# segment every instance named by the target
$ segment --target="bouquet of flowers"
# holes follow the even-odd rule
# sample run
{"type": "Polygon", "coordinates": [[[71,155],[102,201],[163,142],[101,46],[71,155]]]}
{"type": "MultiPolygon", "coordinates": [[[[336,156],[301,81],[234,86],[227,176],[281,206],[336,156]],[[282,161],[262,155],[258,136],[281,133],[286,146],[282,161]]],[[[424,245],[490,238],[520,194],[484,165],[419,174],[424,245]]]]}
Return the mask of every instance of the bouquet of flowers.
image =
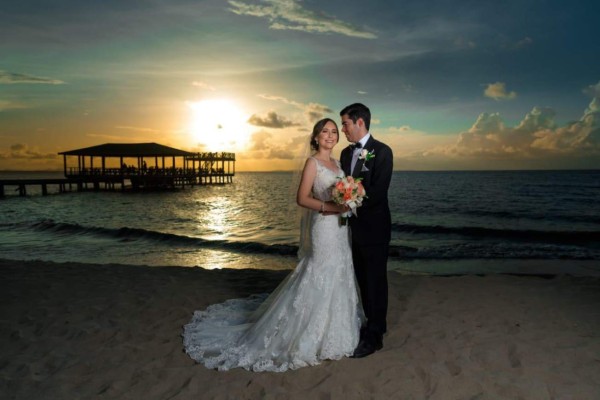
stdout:
{"type": "Polygon", "coordinates": [[[347,225],[347,220],[353,213],[356,217],[356,209],[362,205],[363,199],[367,197],[365,190],[361,182],[362,178],[355,179],[351,176],[337,178],[338,180],[334,185],[332,189],[332,198],[335,203],[342,205],[347,205],[351,210],[342,214],[340,221],[342,225],[347,225]]]}

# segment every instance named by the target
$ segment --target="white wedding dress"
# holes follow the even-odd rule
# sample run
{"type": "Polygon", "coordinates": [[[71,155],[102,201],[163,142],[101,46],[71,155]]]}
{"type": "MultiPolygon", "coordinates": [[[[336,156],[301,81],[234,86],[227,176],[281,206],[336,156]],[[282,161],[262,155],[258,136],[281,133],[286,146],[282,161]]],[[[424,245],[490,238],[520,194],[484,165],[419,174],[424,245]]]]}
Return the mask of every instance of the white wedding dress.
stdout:
{"type": "MultiPolygon", "coordinates": [[[[353,268],[348,226],[339,226],[338,215],[323,216],[317,212],[308,210],[303,220],[300,250],[300,260],[296,268],[270,295],[254,296],[243,299],[234,299],[208,307],[205,311],[196,311],[190,323],[184,326],[183,340],[186,353],[193,359],[209,368],[224,370],[239,367],[254,371],[274,371],[279,372],[317,364],[326,359],[338,359],[352,354],[359,341],[359,331],[363,316],[360,306],[353,268]]],[[[332,171],[313,158],[317,165],[317,173],[313,187],[313,197],[324,201],[331,200],[331,188],[337,177],[344,175],[338,164],[338,172],[332,171]]]]}

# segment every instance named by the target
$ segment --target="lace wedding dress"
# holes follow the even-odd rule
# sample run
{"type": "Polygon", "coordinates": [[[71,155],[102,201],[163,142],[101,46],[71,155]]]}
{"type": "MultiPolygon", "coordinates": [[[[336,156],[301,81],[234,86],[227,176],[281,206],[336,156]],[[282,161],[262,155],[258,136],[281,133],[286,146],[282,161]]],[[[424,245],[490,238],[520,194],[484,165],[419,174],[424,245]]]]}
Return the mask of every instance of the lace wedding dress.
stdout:
{"type": "MultiPolygon", "coordinates": [[[[274,371],[279,372],[317,364],[326,359],[338,359],[352,354],[359,340],[359,332],[362,316],[353,269],[348,227],[339,225],[337,215],[324,216],[314,211],[308,211],[303,221],[300,251],[300,260],[296,268],[270,295],[254,296],[243,299],[234,299],[208,307],[205,311],[196,311],[190,323],[184,326],[183,340],[186,353],[193,359],[209,368],[224,370],[239,367],[254,371],[274,371]]],[[[331,200],[331,188],[337,177],[343,175],[338,162],[338,172],[332,171],[313,158],[317,165],[317,173],[313,187],[313,197],[324,201],[331,200]]]]}

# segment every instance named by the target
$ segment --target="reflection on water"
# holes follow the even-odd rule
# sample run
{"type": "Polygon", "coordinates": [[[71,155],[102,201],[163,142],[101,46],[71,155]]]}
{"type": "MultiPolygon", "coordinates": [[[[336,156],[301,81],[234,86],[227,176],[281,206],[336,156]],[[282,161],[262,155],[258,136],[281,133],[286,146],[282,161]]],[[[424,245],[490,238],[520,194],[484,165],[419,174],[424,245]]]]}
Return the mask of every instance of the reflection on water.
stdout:
{"type": "Polygon", "coordinates": [[[114,263],[159,266],[200,266],[207,269],[224,268],[254,268],[287,269],[295,267],[295,257],[261,254],[254,251],[232,251],[202,245],[203,241],[293,245],[297,243],[298,223],[294,218],[281,218],[294,203],[294,199],[288,197],[292,190],[288,173],[243,173],[236,177],[233,184],[189,187],[184,190],[146,193],[88,192],[46,196],[36,195],[20,198],[12,196],[0,202],[0,228],[3,238],[0,244],[1,257],[16,259],[36,259],[60,262],[114,263]]]}
{"type": "Polygon", "coordinates": [[[201,257],[199,253],[198,258],[195,264],[203,268],[208,269],[235,268],[237,266],[236,262],[239,257],[234,254],[228,252],[212,250],[206,250],[202,252],[201,257]]]}
{"type": "Polygon", "coordinates": [[[259,255],[252,255],[216,250],[203,249],[201,252],[197,252],[191,259],[188,254],[187,258],[194,261],[192,265],[208,269],[222,269],[226,268],[233,269],[265,269],[282,270],[291,269],[295,267],[297,260],[292,257],[282,257],[259,255]]]}
{"type": "Polygon", "coordinates": [[[229,237],[233,228],[230,223],[230,220],[235,218],[234,211],[230,212],[231,208],[231,203],[229,199],[225,197],[216,197],[209,199],[208,207],[201,219],[203,226],[199,228],[206,231],[209,233],[206,238],[212,240],[223,240],[229,237]]]}

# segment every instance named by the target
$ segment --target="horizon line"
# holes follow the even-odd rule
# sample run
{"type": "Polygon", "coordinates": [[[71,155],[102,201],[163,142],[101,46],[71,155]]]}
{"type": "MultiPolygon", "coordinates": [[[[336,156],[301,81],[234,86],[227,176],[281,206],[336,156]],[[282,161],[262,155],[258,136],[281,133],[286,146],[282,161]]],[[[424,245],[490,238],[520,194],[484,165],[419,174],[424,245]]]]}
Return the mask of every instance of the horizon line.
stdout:
{"type": "MultiPolygon", "coordinates": [[[[548,171],[546,172],[559,171],[600,171],[600,168],[529,168],[527,169],[394,169],[393,172],[517,172],[548,171]]],[[[4,173],[8,172],[12,173],[23,172],[27,173],[44,172],[64,172],[63,169],[28,170],[8,169],[0,169],[0,173],[4,173]]],[[[290,170],[237,170],[236,173],[281,173],[298,172],[295,170],[290,170]]]]}

